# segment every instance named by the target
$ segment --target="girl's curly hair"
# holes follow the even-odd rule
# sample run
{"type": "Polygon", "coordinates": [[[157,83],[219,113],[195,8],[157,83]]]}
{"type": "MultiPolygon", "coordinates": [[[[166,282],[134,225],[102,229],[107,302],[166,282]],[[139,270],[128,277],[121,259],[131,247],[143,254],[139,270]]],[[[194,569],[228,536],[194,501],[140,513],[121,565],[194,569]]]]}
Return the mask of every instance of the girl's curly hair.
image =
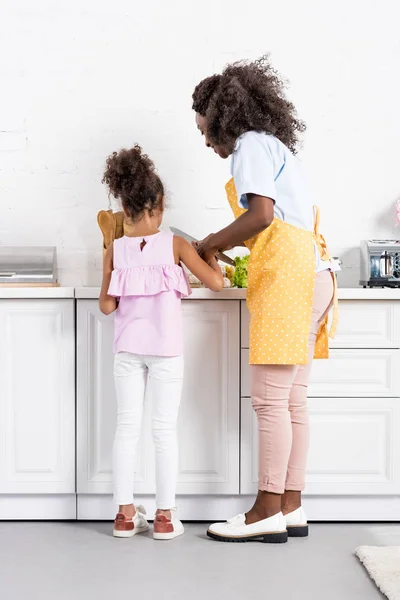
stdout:
{"type": "Polygon", "coordinates": [[[283,80],[270,64],[268,54],[254,62],[242,61],[228,65],[221,74],[213,75],[200,82],[196,87],[193,94],[193,109],[207,120],[207,135],[212,143],[226,148],[232,153],[236,139],[242,134],[251,130],[263,132],[274,135],[294,153],[296,153],[299,141],[297,135],[305,130],[305,124],[297,118],[294,105],[286,99],[284,91],[285,86],[283,80]]]}
{"type": "Polygon", "coordinates": [[[123,149],[110,155],[106,161],[106,167],[102,181],[108,186],[110,194],[121,201],[123,207],[130,217],[134,220],[141,216],[146,210],[152,214],[153,210],[160,206],[164,193],[163,185],[155,170],[155,165],[147,155],[143,153],[142,149],[137,143],[132,149],[123,149]]]}

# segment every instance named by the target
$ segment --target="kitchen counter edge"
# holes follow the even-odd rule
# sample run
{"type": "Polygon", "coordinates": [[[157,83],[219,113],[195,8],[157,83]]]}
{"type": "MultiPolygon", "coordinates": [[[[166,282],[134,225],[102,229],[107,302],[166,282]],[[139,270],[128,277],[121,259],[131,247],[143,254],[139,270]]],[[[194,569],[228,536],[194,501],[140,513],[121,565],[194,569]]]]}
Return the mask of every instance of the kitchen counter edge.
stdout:
{"type": "MultiPolygon", "coordinates": [[[[26,287],[24,288],[0,288],[0,299],[99,299],[100,287],[83,287],[33,288],[26,287]]],[[[339,300],[400,300],[400,289],[380,288],[368,289],[360,288],[339,288],[338,293],[339,300]]],[[[204,288],[194,288],[191,295],[188,300],[246,300],[246,290],[228,288],[219,293],[213,292],[204,288]]]]}
{"type": "MultiPolygon", "coordinates": [[[[63,287],[58,287],[0,287],[0,299],[74,299],[76,288],[72,287],[63,287]]],[[[98,289],[96,288],[88,288],[91,289],[98,289]]]]}
{"type": "MultiPolygon", "coordinates": [[[[400,289],[382,288],[365,289],[361,287],[357,288],[338,288],[338,296],[339,300],[400,300],[400,289]]],[[[246,300],[246,289],[236,289],[228,288],[219,293],[213,292],[204,288],[194,288],[191,295],[188,300],[246,300]]],[[[77,287],[75,290],[75,298],[80,299],[98,299],[100,291],[100,287],[77,287]]]]}

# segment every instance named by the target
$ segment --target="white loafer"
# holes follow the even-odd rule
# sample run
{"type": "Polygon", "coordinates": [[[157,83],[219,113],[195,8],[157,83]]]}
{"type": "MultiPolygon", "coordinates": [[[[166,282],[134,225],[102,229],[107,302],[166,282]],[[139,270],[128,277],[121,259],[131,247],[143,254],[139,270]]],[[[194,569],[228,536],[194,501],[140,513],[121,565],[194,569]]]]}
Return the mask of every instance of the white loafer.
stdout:
{"type": "Polygon", "coordinates": [[[288,536],[285,519],[281,512],[271,517],[248,525],[244,522],[246,518],[245,514],[241,514],[223,523],[215,523],[210,526],[207,532],[208,537],[212,538],[213,540],[225,542],[235,542],[237,543],[251,541],[260,541],[266,543],[283,543],[287,542],[288,536]]]}
{"type": "Polygon", "coordinates": [[[302,506],[298,508],[298,509],[292,512],[285,515],[286,525],[289,537],[308,537],[309,531],[306,514],[302,506]]]}

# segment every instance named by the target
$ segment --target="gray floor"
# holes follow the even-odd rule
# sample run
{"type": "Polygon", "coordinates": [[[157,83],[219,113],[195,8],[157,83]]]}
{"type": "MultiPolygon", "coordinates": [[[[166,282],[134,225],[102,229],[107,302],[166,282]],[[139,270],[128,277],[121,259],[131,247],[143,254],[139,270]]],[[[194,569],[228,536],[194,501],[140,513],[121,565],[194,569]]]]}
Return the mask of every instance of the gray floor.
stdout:
{"type": "Polygon", "coordinates": [[[400,525],[382,524],[313,524],[309,539],[291,540],[285,545],[270,545],[258,543],[236,544],[217,543],[205,538],[205,524],[187,524],[185,536],[166,542],[156,542],[147,534],[124,540],[115,539],[110,535],[111,523],[22,523],[0,522],[0,597],[4,600],[107,600],[118,598],[129,600],[140,599],[181,600],[215,599],[244,600],[259,599],[332,600],[354,599],[371,600],[383,598],[353,554],[357,545],[400,545],[400,525]]]}

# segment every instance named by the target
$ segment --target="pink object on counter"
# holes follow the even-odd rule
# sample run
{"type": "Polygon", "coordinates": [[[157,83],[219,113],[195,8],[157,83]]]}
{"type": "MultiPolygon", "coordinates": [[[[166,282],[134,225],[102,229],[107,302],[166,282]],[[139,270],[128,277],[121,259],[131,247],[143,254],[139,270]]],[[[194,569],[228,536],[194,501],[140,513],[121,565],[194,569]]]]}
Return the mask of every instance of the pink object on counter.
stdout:
{"type": "Polygon", "coordinates": [[[192,294],[186,275],[181,267],[175,263],[173,248],[173,234],[169,232],[160,232],[151,236],[139,237],[123,237],[114,241],[113,252],[113,270],[108,294],[119,298],[119,304],[115,315],[114,328],[114,352],[129,352],[134,354],[160,356],[180,356],[183,352],[183,331],[181,305],[181,298],[192,294]],[[142,249],[143,240],[145,244],[142,249]]]}

